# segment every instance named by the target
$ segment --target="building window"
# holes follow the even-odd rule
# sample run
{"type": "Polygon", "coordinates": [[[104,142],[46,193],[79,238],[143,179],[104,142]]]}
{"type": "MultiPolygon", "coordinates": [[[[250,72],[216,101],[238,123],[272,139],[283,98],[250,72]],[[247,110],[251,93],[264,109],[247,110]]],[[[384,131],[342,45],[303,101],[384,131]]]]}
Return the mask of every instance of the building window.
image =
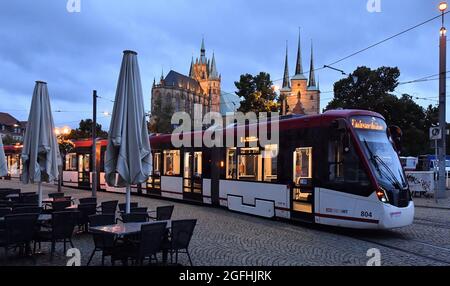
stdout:
{"type": "Polygon", "coordinates": [[[237,158],[236,154],[236,148],[231,148],[227,150],[227,159],[226,178],[229,179],[236,179],[236,162],[237,158]]]}
{"type": "Polygon", "coordinates": [[[262,174],[261,165],[261,157],[259,153],[259,148],[258,147],[254,148],[241,148],[238,158],[238,179],[242,180],[261,181],[261,172],[262,174]]]}
{"type": "Polygon", "coordinates": [[[77,157],[76,153],[70,153],[66,155],[65,160],[65,170],[68,171],[76,171],[77,169],[77,160],[76,162],[77,157]]]}
{"type": "Polygon", "coordinates": [[[180,175],[180,151],[178,150],[167,150],[165,151],[164,152],[164,175],[171,176],[180,175]]]}
{"type": "Polygon", "coordinates": [[[278,150],[278,146],[277,144],[274,144],[270,145],[266,145],[265,147],[264,158],[263,157],[264,163],[264,181],[269,182],[273,182],[277,181],[277,164],[278,150]]]}
{"type": "Polygon", "coordinates": [[[312,179],[312,147],[307,147],[305,148],[298,148],[294,151],[293,158],[293,173],[294,183],[297,185],[301,185],[301,179],[312,179]]]}
{"type": "Polygon", "coordinates": [[[310,97],[310,100],[313,100],[314,98],[312,94],[310,97]]]}

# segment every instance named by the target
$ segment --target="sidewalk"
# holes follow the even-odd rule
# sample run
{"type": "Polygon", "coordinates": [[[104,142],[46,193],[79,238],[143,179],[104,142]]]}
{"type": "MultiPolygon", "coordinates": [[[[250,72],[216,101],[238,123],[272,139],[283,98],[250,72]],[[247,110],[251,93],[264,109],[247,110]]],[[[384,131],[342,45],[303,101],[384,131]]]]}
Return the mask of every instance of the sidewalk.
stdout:
{"type": "Polygon", "coordinates": [[[450,191],[447,191],[447,198],[445,199],[439,199],[437,203],[434,197],[425,198],[427,197],[415,197],[413,198],[415,205],[415,206],[422,207],[438,208],[449,209],[450,211],[450,191]]]}

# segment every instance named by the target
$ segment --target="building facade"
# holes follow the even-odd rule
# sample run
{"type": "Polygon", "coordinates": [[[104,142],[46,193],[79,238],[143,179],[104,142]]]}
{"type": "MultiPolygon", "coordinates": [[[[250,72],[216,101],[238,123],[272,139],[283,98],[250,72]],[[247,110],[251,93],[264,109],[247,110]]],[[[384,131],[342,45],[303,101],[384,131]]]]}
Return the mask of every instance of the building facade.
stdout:
{"type": "Polygon", "coordinates": [[[6,113],[0,112],[0,135],[2,138],[9,137],[13,140],[16,141],[23,141],[24,133],[25,135],[26,126],[26,122],[17,120],[17,119],[8,113],[6,113]]]}
{"type": "Polygon", "coordinates": [[[289,75],[288,50],[286,46],[286,53],[282,88],[280,90],[280,96],[282,105],[282,109],[281,113],[284,115],[289,114],[301,114],[308,115],[320,113],[320,93],[319,84],[316,80],[314,68],[313,49],[311,44],[311,54],[310,63],[309,78],[307,79],[304,74],[303,69],[301,47],[301,40],[299,34],[298,45],[295,74],[291,79],[289,75]]]}
{"type": "Polygon", "coordinates": [[[156,114],[154,108],[159,108],[163,109],[166,105],[171,104],[174,112],[187,112],[192,117],[194,113],[194,104],[201,104],[203,114],[211,111],[220,112],[221,75],[217,72],[216,62],[214,52],[211,59],[207,59],[204,39],[202,41],[200,53],[200,57],[195,60],[192,58],[188,77],[187,76],[172,70],[166,76],[162,75],[159,82],[154,81],[151,94],[151,98],[152,114],[156,114]],[[156,104],[159,100],[160,104],[156,104]]]}

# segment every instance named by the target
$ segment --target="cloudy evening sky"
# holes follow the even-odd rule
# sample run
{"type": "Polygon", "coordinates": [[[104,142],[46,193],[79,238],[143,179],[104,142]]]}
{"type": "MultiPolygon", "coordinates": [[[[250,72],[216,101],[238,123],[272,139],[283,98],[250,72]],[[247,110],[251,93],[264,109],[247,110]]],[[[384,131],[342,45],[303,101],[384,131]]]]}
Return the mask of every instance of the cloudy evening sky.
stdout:
{"type": "MultiPolygon", "coordinates": [[[[150,95],[153,78],[160,78],[162,68],[166,72],[172,69],[187,75],[192,54],[198,57],[202,35],[204,34],[208,58],[215,51],[218,69],[222,76],[222,89],[227,92],[235,92],[233,83],[243,73],[269,72],[274,80],[282,78],[285,44],[289,40],[290,72],[293,76],[299,25],[302,30],[303,69],[308,70],[310,41],[314,41],[315,67],[320,67],[439,14],[437,8],[439,1],[407,0],[381,0],[381,13],[369,13],[366,8],[367,0],[290,0],[245,0],[189,0],[150,1],[130,0],[81,0],[81,13],[68,13],[66,9],[67,0],[0,0],[0,111],[8,112],[21,120],[26,120],[35,80],[44,80],[48,82],[56,126],[68,125],[75,127],[80,119],[91,117],[91,93],[94,88],[104,98],[114,98],[123,49],[131,49],[138,52],[146,109],[150,110],[150,95]]],[[[438,42],[440,22],[436,20],[423,26],[340,63],[335,67],[351,73],[357,66],[365,65],[374,68],[381,66],[399,66],[401,73],[400,81],[409,81],[438,73],[438,42]]],[[[397,94],[404,92],[423,99],[416,101],[423,106],[437,103],[438,80],[398,86],[397,94]]],[[[321,109],[332,97],[333,83],[343,77],[339,72],[326,69],[317,72],[322,92],[321,109]]],[[[109,119],[101,113],[112,110],[112,103],[102,99],[99,103],[99,122],[107,128],[109,119]]]]}

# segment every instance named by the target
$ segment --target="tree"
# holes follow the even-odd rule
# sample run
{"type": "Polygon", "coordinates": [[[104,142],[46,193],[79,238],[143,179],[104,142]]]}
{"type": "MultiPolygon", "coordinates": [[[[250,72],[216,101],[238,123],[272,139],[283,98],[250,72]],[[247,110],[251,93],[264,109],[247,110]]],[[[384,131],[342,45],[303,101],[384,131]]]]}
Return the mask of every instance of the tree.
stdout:
{"type": "Polygon", "coordinates": [[[437,108],[430,106],[426,110],[414,102],[413,98],[407,94],[403,94],[400,98],[392,94],[398,84],[398,79],[400,75],[400,70],[396,67],[381,67],[375,70],[365,67],[358,67],[353,73],[346,78],[339,81],[334,84],[334,98],[327,106],[325,110],[340,108],[349,109],[363,109],[377,112],[384,116],[388,125],[397,125],[403,130],[402,146],[403,145],[402,155],[415,155],[426,154],[431,152],[428,136],[428,131],[430,126],[437,121],[436,116],[437,108]],[[356,84],[352,76],[357,76],[356,84]]]}
{"type": "MultiPolygon", "coordinates": [[[[81,139],[92,138],[92,129],[93,121],[90,119],[84,119],[86,120],[81,120],[79,124],[79,128],[71,130],[71,132],[67,137],[67,139],[76,140],[81,139]]],[[[98,138],[105,138],[109,137],[107,132],[102,130],[102,126],[101,125],[97,123],[96,126],[96,134],[98,138]]]]}
{"type": "Polygon", "coordinates": [[[169,102],[163,105],[161,97],[157,97],[154,103],[152,116],[149,125],[149,131],[152,133],[157,133],[168,134],[173,131],[173,127],[171,123],[171,119],[174,113],[174,109],[171,102],[169,102]]]}
{"type": "Polygon", "coordinates": [[[254,112],[258,114],[260,112],[267,112],[278,111],[281,105],[277,101],[277,96],[273,88],[273,83],[270,78],[270,74],[261,71],[258,75],[254,76],[246,74],[240,76],[240,81],[235,82],[235,85],[238,90],[235,92],[241,99],[240,106],[238,110],[245,113],[250,112],[254,112]]]}

